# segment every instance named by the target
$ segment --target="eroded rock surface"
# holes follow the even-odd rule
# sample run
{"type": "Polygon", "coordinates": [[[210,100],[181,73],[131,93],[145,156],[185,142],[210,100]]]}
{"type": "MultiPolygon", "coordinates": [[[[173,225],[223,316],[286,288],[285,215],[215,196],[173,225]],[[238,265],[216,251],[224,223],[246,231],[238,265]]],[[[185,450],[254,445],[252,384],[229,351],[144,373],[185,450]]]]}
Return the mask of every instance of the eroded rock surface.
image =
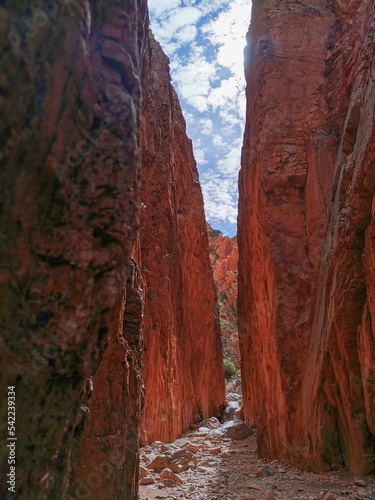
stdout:
{"type": "Polygon", "coordinates": [[[190,141],[186,135],[186,128],[176,93],[170,83],[169,61],[150,33],[143,75],[144,101],[142,116],[142,151],[140,235],[135,254],[146,282],[146,294],[144,328],[144,361],[145,403],[142,420],[141,439],[143,445],[156,440],[169,441],[175,439],[195,421],[213,415],[220,415],[220,406],[225,400],[220,328],[215,310],[215,298],[201,188],[190,141]]]}
{"type": "MultiPolygon", "coordinates": [[[[103,1],[1,2],[0,17],[1,90],[0,95],[0,187],[1,211],[0,222],[1,244],[0,290],[1,366],[1,437],[6,437],[6,386],[15,386],[17,407],[16,414],[17,455],[16,498],[67,498],[67,471],[71,466],[71,454],[79,437],[79,415],[92,389],[89,379],[95,372],[110,339],[110,350],[115,360],[114,371],[118,370],[120,387],[108,384],[112,391],[115,422],[111,421],[108,432],[118,433],[122,454],[114,475],[100,474],[103,482],[113,482],[110,498],[118,498],[119,492],[137,488],[136,476],[125,471],[124,460],[135,461],[135,450],[128,448],[132,457],[127,454],[126,433],[140,407],[137,361],[133,360],[130,338],[121,335],[124,318],[124,292],[130,268],[130,258],[138,224],[139,130],[141,60],[144,32],[147,27],[145,2],[139,0],[118,9],[103,1]]],[[[3,446],[1,456],[1,482],[4,489],[9,468],[3,446]]],[[[93,383],[94,398],[104,397],[99,387],[93,383]]],[[[98,455],[92,458],[92,465],[103,462],[98,455]]]]}
{"type": "Polygon", "coordinates": [[[72,458],[72,474],[70,480],[70,491],[72,498],[87,498],[91,497],[129,499],[137,498],[138,490],[138,457],[141,410],[143,403],[143,382],[141,376],[142,370],[144,285],[142,276],[136,262],[132,259],[131,266],[126,288],[123,292],[123,302],[122,323],[118,324],[110,333],[107,346],[98,368],[94,375],[89,381],[91,394],[86,394],[87,399],[81,407],[81,412],[73,434],[78,442],[77,449],[72,458]]]}
{"type": "Polygon", "coordinates": [[[374,81],[374,2],[335,0],[288,2],[266,1],[253,3],[253,13],[244,60],[247,82],[247,119],[240,176],[239,228],[239,322],[245,421],[258,426],[258,445],[261,456],[285,459],[308,469],[326,470],[345,464],[353,473],[364,474],[374,470],[374,340],[373,271],[374,249],[373,242],[375,134],[374,119],[375,92],[374,81]]]}

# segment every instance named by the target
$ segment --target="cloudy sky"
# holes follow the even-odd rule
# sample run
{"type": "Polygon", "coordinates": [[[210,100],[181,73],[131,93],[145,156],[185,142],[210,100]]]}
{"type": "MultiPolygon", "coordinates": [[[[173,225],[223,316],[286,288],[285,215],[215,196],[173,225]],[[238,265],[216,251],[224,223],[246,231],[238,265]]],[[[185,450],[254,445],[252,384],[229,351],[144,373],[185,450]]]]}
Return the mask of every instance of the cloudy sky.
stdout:
{"type": "Polygon", "coordinates": [[[155,36],[170,59],[172,80],[178,94],[187,124],[188,134],[192,140],[205,202],[206,217],[212,226],[231,236],[236,234],[237,208],[237,181],[240,159],[243,129],[245,121],[245,99],[243,69],[243,49],[245,45],[245,36],[250,22],[251,0],[149,0],[151,26],[155,36]]]}

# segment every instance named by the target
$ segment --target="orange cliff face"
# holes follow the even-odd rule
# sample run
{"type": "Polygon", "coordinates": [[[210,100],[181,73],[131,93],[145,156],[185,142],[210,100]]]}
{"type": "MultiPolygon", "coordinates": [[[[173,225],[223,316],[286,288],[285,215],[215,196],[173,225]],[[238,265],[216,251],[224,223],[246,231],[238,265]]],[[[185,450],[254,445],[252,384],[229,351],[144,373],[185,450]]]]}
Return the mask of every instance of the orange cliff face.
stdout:
{"type": "Polygon", "coordinates": [[[170,83],[169,61],[150,33],[144,64],[143,81],[142,141],[141,204],[139,242],[134,254],[145,280],[144,335],[144,362],[143,375],[145,387],[145,401],[142,418],[141,441],[144,445],[155,440],[172,441],[200,417],[216,415],[225,398],[220,328],[215,309],[215,299],[202,195],[191,143],[186,134],[186,128],[176,93],[170,83]]]}
{"type": "Polygon", "coordinates": [[[258,427],[258,449],[261,455],[288,460],[301,467],[314,470],[329,470],[333,464],[343,464],[358,475],[374,470],[375,445],[374,406],[375,381],[374,328],[374,264],[373,227],[375,182],[374,171],[375,153],[374,20],[375,8],[373,2],[320,0],[312,7],[308,1],[288,4],[267,0],[254,4],[245,58],[245,70],[247,81],[247,118],[239,183],[239,326],[245,419],[258,427]]]}
{"type": "Polygon", "coordinates": [[[217,231],[208,226],[210,256],[213,272],[219,309],[219,313],[224,357],[232,360],[238,369],[240,366],[239,345],[238,338],[238,323],[237,300],[238,287],[237,283],[238,271],[238,250],[236,237],[230,238],[224,236],[217,231]]]}

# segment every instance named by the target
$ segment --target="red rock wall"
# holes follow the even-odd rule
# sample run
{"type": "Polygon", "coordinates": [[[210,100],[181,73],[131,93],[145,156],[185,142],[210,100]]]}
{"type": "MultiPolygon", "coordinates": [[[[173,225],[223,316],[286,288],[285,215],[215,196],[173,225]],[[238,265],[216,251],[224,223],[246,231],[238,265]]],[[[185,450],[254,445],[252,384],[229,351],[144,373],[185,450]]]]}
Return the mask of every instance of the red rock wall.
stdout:
{"type": "MultiPolygon", "coordinates": [[[[127,498],[135,498],[136,476],[125,465],[125,460],[136,461],[134,447],[128,448],[129,430],[140,411],[139,359],[134,358],[127,318],[132,289],[127,291],[126,310],[124,292],[129,271],[130,256],[138,224],[139,126],[141,55],[144,32],[147,24],[145,3],[141,0],[128,4],[121,10],[110,7],[108,2],[70,2],[55,0],[43,9],[38,2],[2,2],[0,10],[0,52],[2,70],[0,80],[0,138],[1,262],[0,266],[1,384],[1,437],[6,437],[6,387],[15,385],[17,408],[16,430],[17,438],[17,498],[67,498],[67,469],[72,466],[70,456],[79,439],[79,413],[92,389],[85,381],[93,375],[101,358],[111,356],[115,365],[105,367],[125,380],[101,388],[94,385],[94,398],[101,398],[107,387],[113,396],[113,414],[108,401],[104,401],[101,416],[107,415],[108,428],[99,431],[103,445],[107,446],[112,432],[122,441],[111,448],[122,452],[114,474],[100,473],[100,480],[108,486],[111,498],[119,498],[120,491],[131,492],[127,498]],[[112,332],[120,333],[124,321],[124,337],[118,340],[112,332]],[[106,354],[105,349],[109,337],[110,344],[106,354]]],[[[79,464],[76,470],[79,479],[95,488],[98,480],[79,464]]],[[[98,453],[99,443],[86,443],[86,449],[96,451],[90,459],[93,466],[102,463],[102,455],[98,453]]],[[[0,470],[2,489],[6,485],[7,457],[2,447],[0,470]]]]}
{"type": "Polygon", "coordinates": [[[240,192],[238,241],[239,247],[239,323],[245,419],[258,427],[258,448],[261,455],[290,460],[299,466],[316,470],[328,470],[334,464],[344,464],[355,473],[364,473],[374,469],[374,437],[373,406],[374,384],[373,275],[372,204],[374,192],[374,112],[374,6],[372,2],[318,0],[312,8],[309,1],[289,2],[267,1],[254,3],[245,59],[245,70],[247,81],[247,119],[239,184],[240,192]]]}
{"type": "Polygon", "coordinates": [[[238,274],[238,249],[236,237],[230,238],[224,236],[217,231],[208,226],[210,257],[218,301],[222,343],[223,347],[223,357],[232,360],[238,369],[240,366],[240,360],[238,334],[238,311],[237,304],[238,286],[237,282],[238,274]]]}
{"type": "Polygon", "coordinates": [[[144,82],[145,90],[142,117],[142,149],[140,241],[135,257],[140,264],[146,283],[146,295],[144,325],[144,361],[145,403],[142,421],[141,438],[143,445],[155,440],[172,441],[200,415],[204,418],[215,414],[224,400],[224,381],[219,323],[215,311],[215,300],[202,195],[190,139],[186,135],[186,129],[177,96],[170,82],[169,61],[151,35],[144,70],[144,82]]]}

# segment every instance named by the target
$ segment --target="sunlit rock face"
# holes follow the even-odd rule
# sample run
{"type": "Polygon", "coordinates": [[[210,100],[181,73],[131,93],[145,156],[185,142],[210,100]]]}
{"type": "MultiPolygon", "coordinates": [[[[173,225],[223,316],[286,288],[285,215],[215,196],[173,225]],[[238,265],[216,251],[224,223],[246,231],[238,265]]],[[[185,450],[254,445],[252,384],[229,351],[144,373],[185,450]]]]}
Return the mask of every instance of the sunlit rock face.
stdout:
{"type": "Polygon", "coordinates": [[[375,155],[374,107],[375,103],[374,26],[375,3],[368,1],[328,0],[292,2],[266,1],[253,3],[252,19],[245,56],[245,70],[247,81],[247,117],[239,185],[239,325],[245,419],[258,427],[258,449],[262,456],[285,459],[307,469],[329,470],[332,464],[343,464],[355,473],[362,474],[374,470],[375,448],[374,400],[375,388],[374,229],[375,155]]]}
{"type": "Polygon", "coordinates": [[[237,237],[230,238],[222,235],[219,231],[215,230],[208,226],[210,257],[214,278],[218,303],[223,351],[223,357],[232,360],[239,369],[240,361],[238,335],[238,326],[237,298],[238,286],[237,282],[238,268],[238,256],[237,237]]]}
{"type": "MultiPolygon", "coordinates": [[[[128,469],[136,457],[136,450],[127,446],[128,429],[139,420],[140,406],[139,363],[129,336],[130,295],[138,288],[127,284],[130,268],[130,258],[138,224],[139,128],[141,60],[144,33],[147,28],[146,8],[142,0],[130,3],[121,10],[109,6],[112,2],[67,2],[58,0],[46,3],[45,10],[41,2],[1,2],[0,17],[1,90],[0,153],[1,244],[0,293],[2,415],[5,415],[6,386],[15,386],[17,407],[16,414],[17,455],[16,498],[68,498],[67,470],[75,466],[71,450],[77,451],[81,434],[80,419],[92,390],[95,398],[112,398],[113,408],[103,409],[100,415],[106,414],[99,431],[104,453],[111,435],[121,441],[109,449],[108,455],[86,456],[93,469],[77,469],[77,477],[89,491],[85,498],[93,498],[99,483],[113,483],[108,497],[135,498],[136,476],[128,469]],[[89,381],[105,352],[108,342],[118,379],[114,387],[107,383],[108,392],[89,381]],[[105,461],[110,462],[106,469],[94,469],[105,461]],[[112,449],[123,452],[110,458],[112,449]]],[[[4,486],[9,467],[2,454],[1,477],[4,486]]],[[[6,419],[1,418],[1,436],[6,437],[6,419]]],[[[74,493],[72,498],[84,498],[74,493]]]]}
{"type": "Polygon", "coordinates": [[[143,84],[141,198],[140,231],[139,244],[135,252],[135,257],[141,268],[146,284],[146,298],[144,314],[144,364],[145,404],[142,418],[141,441],[144,445],[155,440],[172,441],[200,417],[204,418],[217,414],[225,398],[220,329],[215,308],[215,299],[202,194],[190,139],[186,135],[186,127],[177,96],[170,82],[169,61],[151,34],[144,62],[143,84]]]}

